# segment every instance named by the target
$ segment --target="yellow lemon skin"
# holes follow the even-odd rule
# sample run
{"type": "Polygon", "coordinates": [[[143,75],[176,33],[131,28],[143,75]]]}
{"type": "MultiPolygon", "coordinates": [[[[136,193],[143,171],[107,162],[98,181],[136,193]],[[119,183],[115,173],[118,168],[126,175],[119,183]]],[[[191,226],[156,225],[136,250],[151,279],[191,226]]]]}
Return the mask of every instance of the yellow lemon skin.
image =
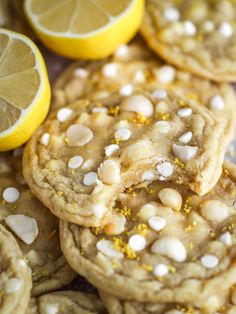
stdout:
{"type": "Polygon", "coordinates": [[[66,37],[57,33],[46,32],[33,21],[27,8],[27,0],[25,3],[25,12],[32,27],[40,39],[49,49],[58,54],[73,59],[78,59],[82,58],[89,59],[99,59],[104,58],[112,54],[121,44],[125,44],[132,39],[139,29],[144,15],[144,0],[135,0],[132,6],[124,16],[121,16],[117,21],[110,25],[97,30],[88,34],[88,36],[78,36],[73,34],[66,37]]]}
{"type": "MultiPolygon", "coordinates": [[[[34,99],[32,104],[29,106],[28,111],[22,119],[21,119],[7,131],[0,135],[0,152],[7,151],[14,149],[22,145],[30,138],[33,133],[42,123],[46,117],[50,107],[51,94],[51,90],[48,78],[46,66],[43,58],[40,52],[38,50],[37,56],[42,75],[41,88],[41,93],[34,99]]],[[[28,37],[26,41],[30,41],[28,37]]],[[[32,42],[32,45],[36,46],[32,42]]]]}

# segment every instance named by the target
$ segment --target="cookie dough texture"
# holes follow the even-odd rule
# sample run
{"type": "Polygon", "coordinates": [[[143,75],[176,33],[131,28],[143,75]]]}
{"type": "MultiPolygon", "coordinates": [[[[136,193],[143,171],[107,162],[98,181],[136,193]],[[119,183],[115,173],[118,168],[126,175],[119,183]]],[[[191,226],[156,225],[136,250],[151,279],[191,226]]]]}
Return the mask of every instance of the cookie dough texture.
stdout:
{"type": "Polygon", "coordinates": [[[56,292],[43,295],[36,298],[31,298],[28,309],[25,314],[45,314],[52,313],[69,314],[67,313],[74,314],[105,314],[105,310],[103,305],[99,298],[93,295],[80,292],[76,291],[59,291],[61,292],[56,292]]]}
{"type": "Polygon", "coordinates": [[[58,219],[54,216],[48,210],[31,192],[24,181],[19,165],[20,156],[16,157],[10,155],[8,159],[10,171],[1,175],[0,186],[0,222],[6,226],[12,233],[15,237],[24,255],[25,259],[32,270],[32,275],[33,285],[31,295],[37,295],[58,289],[70,283],[76,275],[69,266],[61,252],[58,231],[58,219]],[[28,220],[34,220],[38,233],[32,243],[26,243],[21,239],[17,235],[5,222],[10,217],[19,221],[16,215],[21,215],[19,219],[26,220],[26,224],[22,223],[20,233],[28,235],[33,231],[27,229],[28,220]],[[19,194],[18,199],[14,202],[7,202],[4,198],[4,191],[9,188],[14,188],[19,194]],[[17,167],[13,169],[12,163],[17,167]]]}
{"type": "MultiPolygon", "coordinates": [[[[172,89],[176,92],[188,98],[193,99],[210,110],[219,121],[224,129],[226,141],[230,141],[234,135],[235,115],[235,108],[236,104],[235,93],[233,89],[229,84],[217,83],[199,77],[183,70],[180,70],[162,61],[156,57],[152,51],[145,47],[145,43],[139,40],[128,46],[121,46],[113,56],[105,61],[89,62],[74,62],[60,75],[53,87],[53,94],[52,109],[64,107],[82,98],[90,97],[93,99],[100,99],[116,92],[129,94],[134,90],[147,85],[156,86],[166,89],[172,89]],[[220,104],[216,105],[217,99],[220,104]]],[[[163,6],[165,1],[162,1],[163,6]]]]}
{"type": "Polygon", "coordinates": [[[31,276],[31,272],[25,261],[22,253],[17,243],[11,234],[0,224],[0,269],[0,289],[1,293],[0,298],[0,312],[6,314],[10,314],[14,313],[19,314],[24,314],[30,297],[30,292],[32,284],[31,276]]]}
{"type": "Polygon", "coordinates": [[[228,289],[235,284],[236,267],[235,262],[235,228],[236,170],[234,165],[227,164],[221,177],[215,188],[203,197],[198,196],[182,185],[171,182],[155,182],[148,186],[139,186],[130,193],[121,193],[115,205],[117,211],[124,214],[126,218],[125,230],[118,235],[114,236],[109,235],[109,230],[105,228],[95,229],[83,228],[76,225],[60,221],[60,232],[62,249],[71,267],[102,291],[127,300],[135,300],[139,302],[178,303],[183,305],[188,304],[201,308],[209,309],[207,305],[211,306],[211,298],[228,289]],[[182,196],[181,210],[174,209],[173,199],[177,200],[177,204],[181,204],[180,199],[175,197],[178,193],[182,196]],[[166,200],[163,196],[163,189],[168,189],[169,195],[166,200]],[[153,220],[165,223],[153,224],[153,220]]]}
{"type": "MultiPolygon", "coordinates": [[[[230,297],[231,291],[227,292],[210,299],[207,305],[212,309],[205,310],[204,308],[198,309],[190,305],[166,304],[144,303],[134,302],[130,301],[120,300],[110,295],[101,293],[101,297],[107,310],[109,314],[163,314],[180,314],[189,313],[196,314],[213,313],[230,314],[234,314],[236,310],[236,306],[232,302],[230,297]]],[[[233,294],[235,289],[233,287],[233,294]]]]}
{"type": "Polygon", "coordinates": [[[48,120],[36,132],[27,145],[24,153],[23,164],[25,178],[33,192],[53,213],[63,220],[81,224],[85,226],[99,226],[107,223],[114,201],[122,190],[144,181],[150,182],[159,178],[166,180],[172,179],[189,186],[193,190],[200,194],[204,194],[214,186],[221,174],[224,150],[225,150],[224,132],[221,125],[214,118],[211,113],[202,106],[198,106],[195,102],[182,98],[171,92],[166,93],[165,99],[157,99],[153,91],[144,90],[129,96],[122,96],[115,94],[103,100],[82,100],[68,107],[52,113],[48,120]],[[61,122],[61,114],[64,109],[70,113],[65,121],[61,122]],[[187,133],[187,145],[181,143],[181,136],[187,133]],[[163,173],[161,164],[166,161],[168,170],[163,173]],[[71,168],[71,158],[73,162],[73,168],[71,168]],[[76,156],[77,162],[73,161],[76,156]]]}
{"type": "Polygon", "coordinates": [[[163,0],[148,0],[146,3],[146,11],[144,20],[141,28],[141,32],[150,47],[159,55],[168,62],[188,71],[209,79],[220,82],[232,82],[236,80],[236,56],[235,52],[236,46],[236,28],[235,24],[236,12],[236,1],[224,0],[208,1],[202,0],[198,1],[192,0],[182,0],[177,2],[173,0],[161,1],[163,0]]]}

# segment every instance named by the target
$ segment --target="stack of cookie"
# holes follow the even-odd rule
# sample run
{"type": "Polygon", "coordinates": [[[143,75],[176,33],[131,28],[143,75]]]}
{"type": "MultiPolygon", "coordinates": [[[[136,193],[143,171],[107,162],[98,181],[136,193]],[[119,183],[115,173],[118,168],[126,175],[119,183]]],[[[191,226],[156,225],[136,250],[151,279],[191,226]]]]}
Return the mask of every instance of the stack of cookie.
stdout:
{"type": "Polygon", "coordinates": [[[128,46],[121,46],[112,57],[101,61],[73,63],[55,83],[51,114],[24,147],[0,156],[1,225],[0,230],[1,263],[0,286],[0,313],[38,313],[42,314],[93,313],[128,314],[236,313],[236,166],[224,160],[226,149],[233,137],[236,113],[236,100],[233,88],[228,82],[236,79],[236,4],[234,0],[201,1],[147,0],[145,18],[141,31],[148,45],[138,38],[128,46]],[[58,293],[75,278],[77,273],[97,288],[103,303],[97,297],[66,289],[58,293]],[[23,174],[21,163],[23,153],[23,174]]]}

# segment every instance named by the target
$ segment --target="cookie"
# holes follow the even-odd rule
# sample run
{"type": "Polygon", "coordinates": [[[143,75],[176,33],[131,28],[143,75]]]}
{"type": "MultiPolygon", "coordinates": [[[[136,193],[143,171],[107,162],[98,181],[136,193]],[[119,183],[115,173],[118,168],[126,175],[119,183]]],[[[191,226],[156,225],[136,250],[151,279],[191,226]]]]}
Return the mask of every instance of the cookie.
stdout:
{"type": "Polygon", "coordinates": [[[186,306],[175,304],[168,304],[170,305],[163,304],[147,303],[143,303],[128,301],[122,301],[112,296],[105,294],[101,294],[102,299],[107,309],[109,314],[187,314],[209,314],[209,313],[232,314],[236,313],[236,305],[232,302],[235,302],[234,298],[235,292],[235,288],[233,288],[233,291],[209,298],[206,303],[204,308],[198,309],[190,305],[186,306]]]}
{"type": "MultiPolygon", "coordinates": [[[[231,292],[227,292],[220,295],[209,298],[203,308],[199,309],[190,305],[166,304],[148,303],[143,303],[128,301],[122,301],[110,295],[105,294],[101,294],[102,299],[107,309],[109,314],[165,314],[207,314],[211,313],[230,314],[234,314],[236,310],[236,306],[232,303],[231,298],[231,292]]],[[[232,294],[233,298],[235,288],[232,294]]]]}
{"type": "Polygon", "coordinates": [[[16,149],[14,158],[11,154],[8,158],[8,172],[1,174],[0,187],[0,222],[8,228],[16,238],[26,260],[32,271],[33,286],[31,291],[32,295],[37,295],[58,289],[70,283],[75,276],[75,274],[67,263],[60,249],[58,229],[58,219],[54,216],[48,210],[32,193],[27,186],[19,168],[19,163],[21,159],[21,149],[16,149]],[[12,164],[15,164],[16,168],[14,170],[12,164]]]}
{"type": "Polygon", "coordinates": [[[181,1],[169,0],[165,1],[159,0],[147,0],[144,20],[141,28],[141,32],[150,47],[159,55],[168,62],[188,71],[209,79],[220,82],[232,82],[236,80],[236,27],[235,23],[236,13],[236,0],[215,0],[217,1],[203,0],[198,1],[192,0],[179,0],[181,1]]]}
{"type": "Polygon", "coordinates": [[[25,261],[22,253],[17,243],[11,234],[0,224],[0,252],[1,260],[0,283],[0,312],[6,314],[10,314],[14,313],[19,314],[24,314],[30,297],[30,292],[32,284],[31,276],[31,272],[25,261]]]}
{"type": "Polygon", "coordinates": [[[156,179],[165,180],[171,179],[187,185],[193,190],[200,194],[204,194],[212,188],[220,176],[225,145],[223,129],[208,110],[192,101],[180,97],[170,91],[160,98],[160,89],[152,91],[143,90],[130,96],[121,96],[117,94],[102,100],[82,100],[66,108],[62,108],[52,114],[42,127],[38,129],[27,145],[24,153],[23,164],[24,177],[35,195],[57,216],[63,220],[72,222],[86,226],[99,226],[107,222],[116,198],[122,190],[144,181],[150,182],[156,179]]]}
{"type": "Polygon", "coordinates": [[[80,292],[76,291],[62,291],[58,292],[55,292],[43,295],[36,298],[31,298],[28,310],[27,309],[26,314],[69,314],[67,313],[74,314],[105,314],[105,310],[103,305],[99,298],[93,295],[80,292]]]}
{"type": "Polygon", "coordinates": [[[228,84],[223,84],[215,83],[171,66],[157,58],[145,45],[141,40],[135,42],[128,46],[121,46],[111,58],[102,61],[92,62],[76,62],[71,64],[57,80],[53,89],[52,109],[66,106],[81,98],[88,97],[95,99],[110,95],[114,92],[118,92],[122,95],[129,95],[133,90],[139,86],[144,86],[148,84],[152,86],[157,85],[164,89],[171,89],[189,98],[194,100],[208,108],[221,123],[225,131],[226,140],[230,141],[234,135],[235,115],[235,109],[236,103],[234,89],[228,84]]]}
{"type": "Polygon", "coordinates": [[[207,194],[201,197],[190,191],[186,186],[164,181],[156,181],[149,185],[141,184],[129,191],[121,193],[114,206],[114,210],[125,217],[124,221],[115,221],[102,228],[85,228],[66,222],[60,222],[60,233],[62,250],[72,268],[100,290],[122,299],[149,302],[190,304],[201,308],[210,297],[227,290],[236,283],[236,270],[235,258],[236,224],[235,204],[236,198],[236,165],[226,163],[221,178],[215,187],[207,194]],[[114,230],[119,230],[121,234],[113,235],[114,230]]]}

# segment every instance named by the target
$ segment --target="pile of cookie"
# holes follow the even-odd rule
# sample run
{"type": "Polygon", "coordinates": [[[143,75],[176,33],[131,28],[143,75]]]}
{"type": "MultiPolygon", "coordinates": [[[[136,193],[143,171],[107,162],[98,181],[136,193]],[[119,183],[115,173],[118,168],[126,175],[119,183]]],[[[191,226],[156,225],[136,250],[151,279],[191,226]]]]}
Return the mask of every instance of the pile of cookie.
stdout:
{"type": "Polygon", "coordinates": [[[75,62],[59,77],[54,86],[51,112],[44,124],[37,130],[25,147],[0,155],[0,193],[1,197],[0,256],[1,260],[0,281],[0,313],[62,314],[71,313],[149,314],[236,313],[236,165],[224,160],[225,151],[233,137],[236,117],[236,99],[233,87],[228,83],[236,78],[236,2],[232,0],[202,1],[147,0],[145,17],[141,32],[147,42],[137,37],[130,45],[122,45],[108,60],[75,62]],[[99,296],[81,292],[70,284],[78,273],[98,290],[99,296]]]}

